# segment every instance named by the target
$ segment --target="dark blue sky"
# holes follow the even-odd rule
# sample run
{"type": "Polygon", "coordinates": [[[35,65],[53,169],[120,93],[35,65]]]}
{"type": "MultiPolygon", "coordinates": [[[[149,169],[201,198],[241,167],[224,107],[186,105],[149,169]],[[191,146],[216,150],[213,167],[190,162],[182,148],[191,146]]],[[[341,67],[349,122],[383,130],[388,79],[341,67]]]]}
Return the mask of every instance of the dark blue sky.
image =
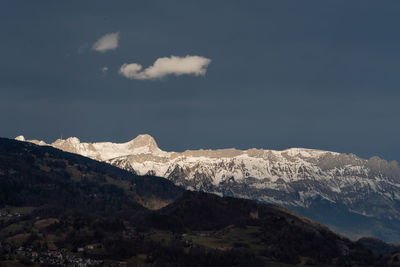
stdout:
{"type": "Polygon", "coordinates": [[[316,148],[356,154],[366,158],[375,155],[391,160],[400,160],[400,87],[400,1],[310,1],[287,0],[265,1],[29,1],[12,1],[0,2],[0,135],[12,138],[23,133],[27,138],[53,141],[59,137],[77,136],[84,141],[128,141],[140,133],[148,133],[154,136],[162,149],[180,151],[185,149],[234,147],[244,149],[252,147],[271,149],[294,147],[316,148]],[[117,73],[121,65],[135,62],[149,67],[159,57],[195,55],[212,59],[204,76],[181,75],[152,80],[130,80],[117,73]],[[120,32],[118,48],[102,53],[91,50],[93,43],[106,33],[120,32]],[[110,69],[105,74],[101,70],[105,65],[110,69]]]}

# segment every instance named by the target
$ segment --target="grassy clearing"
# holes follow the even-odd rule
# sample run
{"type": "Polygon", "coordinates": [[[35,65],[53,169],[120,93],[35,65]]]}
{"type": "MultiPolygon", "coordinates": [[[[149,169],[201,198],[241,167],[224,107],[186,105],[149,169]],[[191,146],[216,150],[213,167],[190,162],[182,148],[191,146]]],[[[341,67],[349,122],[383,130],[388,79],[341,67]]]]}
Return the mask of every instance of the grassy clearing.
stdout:
{"type": "Polygon", "coordinates": [[[39,229],[47,227],[55,223],[58,223],[59,221],[59,219],[53,218],[49,218],[47,219],[43,219],[38,221],[34,223],[34,227],[39,229]]]}
{"type": "Polygon", "coordinates": [[[184,235],[183,238],[186,240],[191,241],[195,244],[215,249],[226,250],[232,249],[234,247],[239,247],[252,250],[253,251],[262,251],[265,247],[257,236],[260,232],[260,228],[258,227],[249,226],[245,228],[241,228],[229,226],[217,232],[202,231],[191,234],[184,235]]]}
{"type": "Polygon", "coordinates": [[[155,241],[158,242],[159,242],[163,245],[168,245],[171,241],[173,239],[173,235],[171,232],[159,230],[156,230],[150,234],[150,238],[155,241]]]}
{"type": "Polygon", "coordinates": [[[155,197],[151,198],[143,199],[138,199],[139,203],[143,206],[151,210],[157,210],[162,208],[168,205],[171,201],[165,201],[158,199],[155,197]]]}
{"type": "Polygon", "coordinates": [[[21,246],[30,236],[30,234],[29,233],[25,233],[23,234],[18,234],[8,238],[7,239],[8,242],[11,242],[19,246],[21,246]]]}
{"type": "Polygon", "coordinates": [[[20,222],[12,224],[5,228],[0,232],[1,235],[6,235],[15,234],[23,229],[25,222],[20,222]]]}
{"type": "MultiPolygon", "coordinates": [[[[134,257],[133,257],[126,261],[128,262],[132,264],[133,263],[134,265],[132,266],[141,267],[150,267],[151,265],[150,263],[146,263],[147,255],[143,254],[139,254],[134,257]]],[[[132,265],[127,265],[130,266],[132,265]]]]}
{"type": "Polygon", "coordinates": [[[67,163],[66,170],[71,176],[71,180],[76,182],[80,182],[81,180],[81,173],[77,168],[77,167],[73,165],[68,165],[67,163]]]}
{"type": "Polygon", "coordinates": [[[53,234],[49,234],[44,237],[46,243],[53,243],[64,240],[66,238],[66,234],[57,235],[53,234]]]}
{"type": "Polygon", "coordinates": [[[51,171],[51,168],[48,166],[39,164],[39,166],[42,171],[49,172],[51,171]]]}
{"type": "Polygon", "coordinates": [[[23,214],[23,215],[32,213],[36,208],[36,207],[27,206],[19,207],[10,206],[0,209],[0,213],[4,214],[5,213],[11,213],[13,214],[18,213],[23,214]]]}
{"type": "Polygon", "coordinates": [[[115,179],[111,177],[107,176],[106,177],[106,183],[115,185],[116,186],[124,190],[125,193],[129,194],[133,194],[130,190],[130,185],[129,181],[115,179]]]}

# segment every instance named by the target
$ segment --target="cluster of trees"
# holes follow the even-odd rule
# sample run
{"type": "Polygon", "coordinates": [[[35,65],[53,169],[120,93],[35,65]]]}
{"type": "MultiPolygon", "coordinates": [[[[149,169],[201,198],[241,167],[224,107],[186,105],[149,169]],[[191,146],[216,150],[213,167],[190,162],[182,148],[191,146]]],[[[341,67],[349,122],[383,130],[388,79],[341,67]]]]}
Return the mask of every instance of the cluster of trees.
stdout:
{"type": "MultiPolygon", "coordinates": [[[[261,205],[249,200],[230,198],[221,198],[217,196],[198,192],[187,192],[179,199],[169,206],[146,217],[146,225],[157,228],[179,232],[198,230],[218,230],[233,224],[238,227],[257,226],[261,229],[261,233],[256,236],[261,239],[261,243],[265,248],[260,255],[277,262],[296,264],[300,263],[301,257],[310,257],[310,264],[316,264],[345,266],[344,264],[359,264],[363,266],[373,265],[379,259],[362,245],[351,241],[334,233],[327,228],[288,212],[278,207],[261,205]]],[[[235,244],[238,250],[247,251],[246,244],[235,244]]]]}

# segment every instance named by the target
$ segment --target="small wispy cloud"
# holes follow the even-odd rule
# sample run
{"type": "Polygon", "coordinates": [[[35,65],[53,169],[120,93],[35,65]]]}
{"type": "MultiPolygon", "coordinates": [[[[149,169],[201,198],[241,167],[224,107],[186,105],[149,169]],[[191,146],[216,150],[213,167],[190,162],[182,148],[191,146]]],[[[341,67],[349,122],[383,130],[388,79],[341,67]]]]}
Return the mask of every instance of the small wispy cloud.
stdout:
{"type": "Polygon", "coordinates": [[[106,66],[105,65],[102,69],[101,67],[101,71],[104,73],[105,73],[110,69],[106,66]]]}
{"type": "Polygon", "coordinates": [[[152,65],[142,70],[142,65],[136,63],[124,64],[120,67],[119,73],[125,77],[129,79],[147,80],[148,79],[159,79],[171,75],[179,76],[182,75],[193,75],[198,76],[205,75],[207,68],[211,61],[211,59],[199,56],[192,56],[188,55],[184,57],[173,56],[158,58],[152,65]]]}
{"type": "Polygon", "coordinates": [[[118,46],[119,36],[119,32],[114,32],[116,33],[110,33],[106,34],[100,38],[93,44],[92,49],[98,52],[105,52],[109,50],[115,50],[118,46]]]}

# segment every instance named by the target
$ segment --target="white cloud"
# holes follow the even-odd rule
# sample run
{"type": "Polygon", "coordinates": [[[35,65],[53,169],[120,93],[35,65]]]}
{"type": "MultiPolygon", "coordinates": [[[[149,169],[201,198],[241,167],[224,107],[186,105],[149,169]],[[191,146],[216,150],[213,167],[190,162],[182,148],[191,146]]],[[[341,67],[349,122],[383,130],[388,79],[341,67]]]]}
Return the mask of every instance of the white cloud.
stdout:
{"type": "Polygon", "coordinates": [[[123,64],[120,68],[119,73],[125,77],[131,79],[137,79],[141,80],[162,78],[169,75],[173,75],[177,76],[184,75],[194,75],[196,76],[205,75],[207,68],[211,61],[210,59],[204,57],[198,56],[190,56],[188,55],[184,57],[179,57],[175,56],[158,58],[153,65],[146,68],[147,69],[142,70],[142,65],[135,63],[127,64],[123,64]]]}
{"type": "Polygon", "coordinates": [[[112,33],[106,34],[100,38],[93,44],[92,49],[99,52],[105,52],[109,50],[115,50],[118,46],[119,36],[119,32],[114,32],[116,33],[112,33]]]}
{"type": "Polygon", "coordinates": [[[110,69],[106,66],[105,66],[100,70],[104,73],[105,73],[110,69]]]}

